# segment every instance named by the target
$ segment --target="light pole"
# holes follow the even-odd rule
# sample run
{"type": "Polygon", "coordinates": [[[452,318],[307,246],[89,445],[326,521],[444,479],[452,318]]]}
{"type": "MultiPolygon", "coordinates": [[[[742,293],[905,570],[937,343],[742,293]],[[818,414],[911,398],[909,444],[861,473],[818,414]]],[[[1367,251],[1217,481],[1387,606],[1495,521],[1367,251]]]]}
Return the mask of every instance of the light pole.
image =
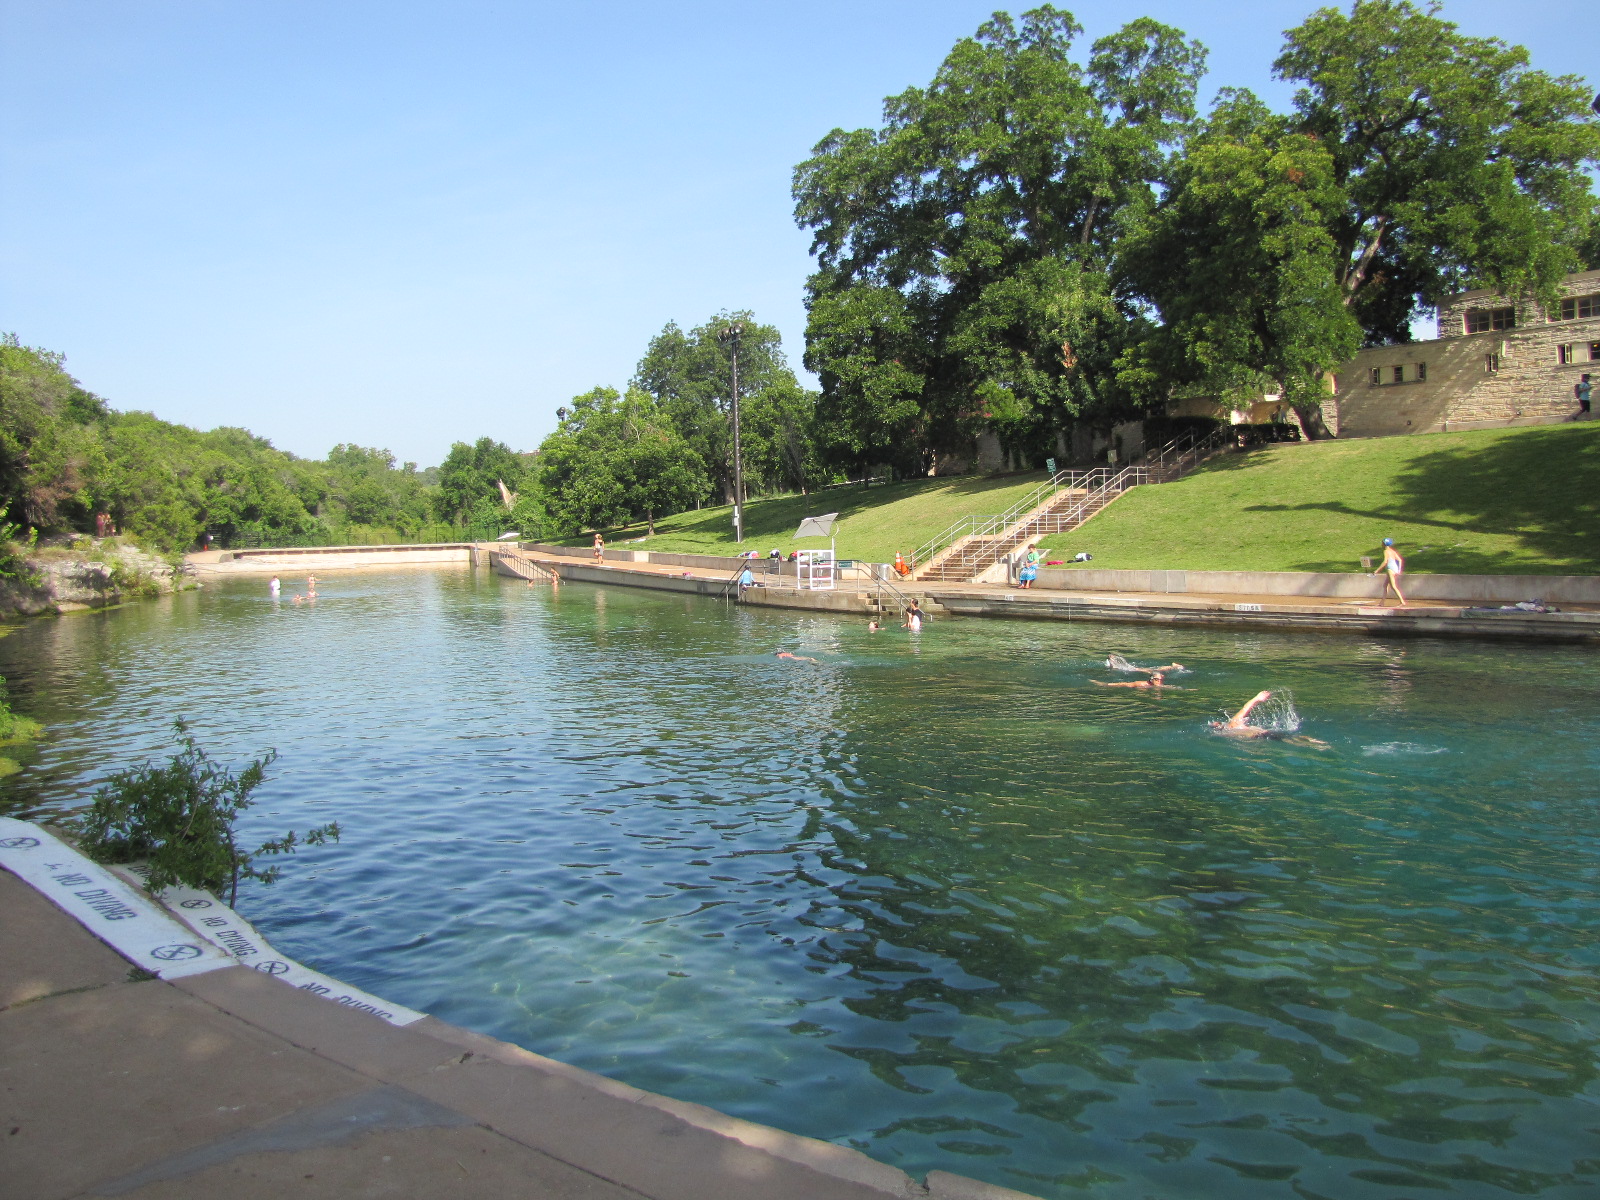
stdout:
{"type": "Polygon", "coordinates": [[[738,357],[740,341],[744,330],[740,322],[732,322],[718,333],[719,339],[729,345],[731,350],[731,401],[734,469],[734,521],[737,543],[742,544],[743,538],[742,525],[744,498],[740,420],[738,367],[738,357]]]}

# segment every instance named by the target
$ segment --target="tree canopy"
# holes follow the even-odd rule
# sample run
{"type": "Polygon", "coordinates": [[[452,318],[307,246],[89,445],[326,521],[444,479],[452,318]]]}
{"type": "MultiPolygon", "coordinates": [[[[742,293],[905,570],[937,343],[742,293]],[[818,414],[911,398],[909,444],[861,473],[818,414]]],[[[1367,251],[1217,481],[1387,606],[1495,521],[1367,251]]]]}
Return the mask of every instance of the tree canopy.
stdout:
{"type": "Polygon", "coordinates": [[[1169,27],[1144,17],[1093,43],[1086,67],[1069,56],[1082,30],[1070,14],[1046,4],[1015,20],[1001,12],[953,48],[927,88],[912,88],[885,101],[883,128],[830,132],[795,172],[796,220],[813,231],[817,269],[808,282],[807,364],[824,382],[819,415],[832,456],[856,464],[889,461],[908,471],[924,471],[938,452],[963,446],[985,425],[1016,444],[1041,445],[1080,413],[1115,410],[1128,401],[1115,370],[1115,355],[1141,327],[1134,309],[1109,284],[1122,233],[1153,206],[1168,163],[1183,142],[1205,58],[1203,48],[1169,27]]]}
{"type": "Polygon", "coordinates": [[[1411,340],[1411,322],[1451,294],[1476,286],[1550,301],[1563,274],[1586,264],[1596,208],[1587,171],[1600,163],[1600,131],[1581,80],[1534,71],[1523,48],[1464,35],[1451,23],[1404,0],[1359,0],[1347,11],[1320,9],[1291,31],[1273,68],[1280,78],[1301,83],[1291,114],[1273,114],[1246,92],[1225,92],[1184,158],[1174,164],[1167,194],[1152,216],[1130,239],[1127,286],[1157,310],[1163,325],[1124,359],[1123,381],[1150,396],[1189,384],[1227,393],[1244,380],[1260,380],[1292,401],[1307,432],[1320,433],[1330,373],[1358,347],[1411,340]]]}

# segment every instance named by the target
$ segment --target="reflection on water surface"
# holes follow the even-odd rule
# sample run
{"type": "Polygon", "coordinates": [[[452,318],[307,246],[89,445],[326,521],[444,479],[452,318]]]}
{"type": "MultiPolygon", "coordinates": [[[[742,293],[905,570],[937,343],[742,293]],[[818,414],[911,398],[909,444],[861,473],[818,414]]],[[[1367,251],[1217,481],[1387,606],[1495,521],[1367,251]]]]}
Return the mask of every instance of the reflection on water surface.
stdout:
{"type": "Polygon", "coordinates": [[[38,815],[77,805],[106,771],[163,748],[170,718],[184,714],[216,755],[237,762],[271,744],[282,755],[248,820],[252,837],[338,818],[346,841],[290,859],[283,883],[242,896],[241,907],[287,953],[382,996],[641,1086],[863,1150],[915,1173],[938,1167],[1056,1198],[1592,1196],[1600,1179],[1596,760],[1600,718],[1586,650],[1151,630],[1091,624],[936,621],[915,640],[900,630],[644,592],[566,586],[559,595],[482,575],[410,572],[327,577],[314,609],[274,606],[257,583],[26,626],[0,642],[0,666],[19,708],[49,723],[52,736],[4,786],[9,812],[38,815]],[[1307,729],[1333,749],[1228,742],[1206,733],[1206,721],[1265,687],[1291,688],[1307,729]],[[1162,698],[1093,688],[1107,650],[1194,669],[1162,698]],[[773,658],[780,647],[821,659],[816,666],[773,658]]]}

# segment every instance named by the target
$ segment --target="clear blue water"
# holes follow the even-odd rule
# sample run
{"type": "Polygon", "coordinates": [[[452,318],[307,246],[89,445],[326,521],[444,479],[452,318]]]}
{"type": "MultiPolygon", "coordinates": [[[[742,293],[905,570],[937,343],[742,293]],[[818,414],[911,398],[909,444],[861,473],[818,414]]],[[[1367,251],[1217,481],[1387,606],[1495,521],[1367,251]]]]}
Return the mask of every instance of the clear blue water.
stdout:
{"type": "Polygon", "coordinates": [[[380,995],[628,1082],[864,1151],[918,1175],[934,1166],[1050,1197],[1594,1197],[1600,1189],[1599,703],[1589,649],[1156,630],[1093,624],[936,621],[918,638],[849,621],[624,589],[532,588],[480,574],[411,572],[327,577],[314,610],[272,605],[257,582],[25,626],[0,641],[14,702],[51,729],[3,791],[7,812],[40,816],[79,805],[106,771],[165,749],[170,719],[183,714],[216,755],[238,762],[271,745],[281,753],[247,831],[262,836],[338,818],[345,842],[289,859],[283,882],[242,894],[240,906],[285,952],[380,995]],[[1307,730],[1332,749],[1229,742],[1207,733],[1206,720],[1264,687],[1291,688],[1307,730]],[[1162,698],[1092,687],[1108,648],[1145,663],[1181,660],[1195,670],[1162,698]],[[780,646],[821,659],[818,665],[774,660],[780,646]]]}

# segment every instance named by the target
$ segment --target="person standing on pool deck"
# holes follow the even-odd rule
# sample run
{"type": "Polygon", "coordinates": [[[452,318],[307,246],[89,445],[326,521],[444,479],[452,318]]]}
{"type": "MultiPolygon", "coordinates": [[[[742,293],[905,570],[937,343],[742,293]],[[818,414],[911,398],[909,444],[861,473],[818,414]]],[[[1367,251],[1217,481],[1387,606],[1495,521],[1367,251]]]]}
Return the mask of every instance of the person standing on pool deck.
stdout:
{"type": "Polygon", "coordinates": [[[593,557],[596,563],[603,562],[604,547],[603,536],[597,532],[594,537],[593,550],[593,557]]]}
{"type": "Polygon", "coordinates": [[[1376,574],[1383,573],[1387,576],[1383,598],[1387,598],[1388,591],[1392,588],[1400,606],[1407,606],[1399,585],[1399,578],[1404,570],[1404,561],[1395,548],[1392,538],[1384,538],[1383,543],[1384,550],[1382,564],[1372,573],[1376,574]]]}

